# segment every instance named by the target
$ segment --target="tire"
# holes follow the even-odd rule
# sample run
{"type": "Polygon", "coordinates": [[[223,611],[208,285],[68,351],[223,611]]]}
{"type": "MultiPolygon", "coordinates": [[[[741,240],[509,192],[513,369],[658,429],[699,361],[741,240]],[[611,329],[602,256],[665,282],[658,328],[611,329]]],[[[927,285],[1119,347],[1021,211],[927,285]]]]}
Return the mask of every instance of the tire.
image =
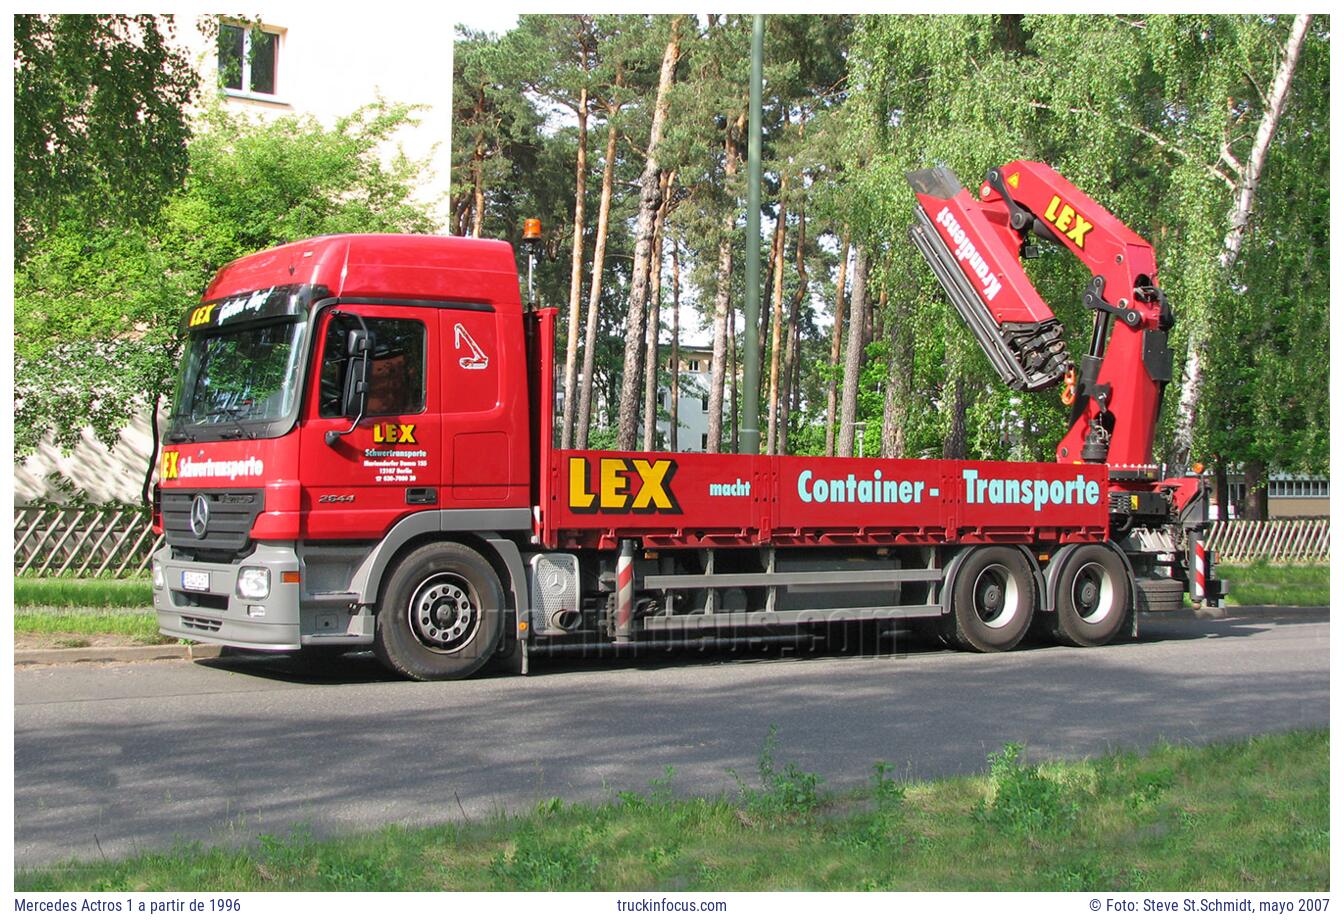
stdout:
{"type": "Polygon", "coordinates": [[[491,565],[477,552],[461,544],[435,543],[415,549],[400,562],[389,579],[377,617],[374,648],[379,659],[386,667],[414,680],[452,680],[471,676],[490,660],[498,645],[503,627],[505,604],[503,589],[491,565]]]}
{"type": "Polygon", "coordinates": [[[1068,557],[1056,583],[1054,637],[1062,643],[1080,647],[1100,646],[1110,642],[1123,626],[1131,606],[1130,584],[1124,563],[1117,553],[1107,547],[1096,544],[1081,546],[1068,557]]]}
{"type": "Polygon", "coordinates": [[[947,639],[969,651],[996,652],[1011,650],[1020,642],[1030,626],[1035,604],[1034,581],[1030,567],[1022,553],[1011,546],[977,547],[958,567],[954,580],[952,614],[947,623],[947,639]]]}

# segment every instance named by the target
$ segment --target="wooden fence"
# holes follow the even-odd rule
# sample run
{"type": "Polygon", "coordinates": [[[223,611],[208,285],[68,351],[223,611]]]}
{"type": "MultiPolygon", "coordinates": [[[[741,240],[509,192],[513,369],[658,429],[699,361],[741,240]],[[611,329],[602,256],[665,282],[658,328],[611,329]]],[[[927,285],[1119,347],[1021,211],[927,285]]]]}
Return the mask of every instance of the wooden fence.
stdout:
{"type": "MultiPolygon", "coordinates": [[[[152,554],[160,547],[163,538],[152,533],[150,512],[140,505],[81,507],[35,505],[15,507],[15,576],[118,577],[136,576],[148,571],[152,554]]],[[[1329,561],[1330,522],[1326,518],[1259,521],[1221,521],[1212,523],[1206,543],[1224,561],[1263,559],[1278,561],[1329,561]]]]}
{"type": "Polygon", "coordinates": [[[15,507],[15,576],[84,577],[132,577],[148,571],[151,557],[161,544],[162,536],[153,534],[150,511],[139,505],[108,505],[93,507],[34,505],[15,507]]]}
{"type": "Polygon", "coordinates": [[[1207,537],[1207,546],[1216,552],[1221,561],[1246,561],[1260,559],[1275,561],[1328,562],[1330,557],[1330,522],[1328,518],[1258,520],[1214,521],[1207,537]]]}

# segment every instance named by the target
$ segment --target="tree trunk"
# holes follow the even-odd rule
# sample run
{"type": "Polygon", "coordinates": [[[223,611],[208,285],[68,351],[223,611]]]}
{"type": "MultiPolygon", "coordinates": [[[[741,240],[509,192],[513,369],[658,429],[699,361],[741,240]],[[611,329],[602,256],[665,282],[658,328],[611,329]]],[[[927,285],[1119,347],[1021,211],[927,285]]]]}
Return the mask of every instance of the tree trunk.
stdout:
{"type": "Polygon", "coordinates": [[[1253,460],[1244,462],[1245,506],[1243,515],[1244,519],[1262,521],[1268,519],[1268,497],[1266,467],[1262,461],[1253,460]]]}
{"type": "Polygon", "coordinates": [[[970,401],[970,390],[966,384],[964,375],[960,370],[949,367],[953,378],[950,382],[953,391],[952,400],[949,407],[950,416],[948,432],[945,437],[943,447],[943,458],[951,460],[958,459],[966,459],[968,449],[966,423],[966,416],[970,401]]]}
{"type": "MultiPolygon", "coordinates": [[[[711,360],[707,428],[707,449],[716,452],[722,449],[722,429],[726,358],[729,346],[728,333],[730,309],[733,235],[736,228],[736,213],[731,211],[725,216],[719,243],[713,327],[713,348],[711,360]]],[[[738,167],[738,161],[732,126],[730,126],[725,137],[725,184],[731,186],[738,167]]],[[[741,129],[743,119],[739,117],[736,128],[741,129]]]]}
{"type": "Polygon", "coordinates": [[[835,434],[838,383],[836,378],[840,368],[840,357],[845,311],[845,287],[850,248],[850,234],[846,231],[841,245],[834,306],[834,318],[830,359],[830,372],[827,389],[826,435],[825,456],[834,456],[836,443],[835,434]]]}
{"type": "Polygon", "coordinates": [[[663,173],[660,183],[661,204],[656,215],[650,264],[650,294],[646,322],[644,380],[645,386],[643,420],[643,451],[656,450],[657,434],[658,346],[660,319],[662,245],[663,228],[668,210],[669,199],[668,194],[674,170],[670,170],[663,173]]]}
{"type": "Polygon", "coordinates": [[[858,389],[863,353],[864,317],[869,314],[866,303],[866,287],[868,268],[868,254],[866,245],[858,244],[855,248],[855,261],[850,303],[850,323],[841,396],[840,428],[838,433],[837,456],[852,457],[854,452],[858,389]]]}
{"type": "Polygon", "coordinates": [[[678,247],[674,235],[672,251],[672,324],[670,354],[670,403],[669,450],[676,453],[679,449],[679,431],[680,357],[679,353],[680,307],[679,303],[680,281],[680,272],[678,247]]]}
{"type": "Polygon", "coordinates": [[[913,349],[907,323],[909,309],[902,304],[898,293],[898,302],[888,321],[888,329],[891,352],[889,358],[888,375],[884,400],[882,439],[882,456],[887,457],[903,457],[907,450],[905,425],[909,407],[911,371],[913,364],[913,349]]]}
{"type": "Polygon", "coordinates": [[[778,452],[782,454],[787,452],[789,424],[795,389],[796,366],[799,359],[799,319],[802,303],[806,296],[808,279],[805,261],[806,231],[806,221],[805,210],[800,206],[798,213],[798,229],[796,245],[796,269],[798,276],[797,286],[791,301],[788,322],[779,417],[779,431],[777,437],[778,452]]]}
{"type": "Polygon", "coordinates": [[[586,190],[588,94],[585,86],[580,92],[578,114],[578,146],[575,177],[576,192],[574,212],[574,225],[571,260],[571,282],[567,331],[562,425],[561,430],[561,449],[569,449],[572,443],[576,401],[578,335],[581,320],[584,212],[586,190]]]}
{"type": "Polygon", "coordinates": [[[1227,466],[1226,460],[1218,458],[1214,466],[1215,492],[1215,500],[1218,507],[1218,520],[1230,520],[1230,511],[1227,466]]]}
{"type": "MultiPolygon", "coordinates": [[[[1223,158],[1231,164],[1237,178],[1234,205],[1229,215],[1229,228],[1219,260],[1220,267],[1227,276],[1232,275],[1246,233],[1267,154],[1286,104],[1303,43],[1312,18],[1310,14],[1298,14],[1295,18],[1249,155],[1245,164],[1237,163],[1225,146],[1223,158]]],[[[1210,332],[1207,322],[1192,331],[1173,438],[1171,474],[1182,475],[1189,467],[1202,383],[1203,367],[1210,332]]]]}
{"type": "Polygon", "coordinates": [[[622,381],[619,402],[617,448],[624,451],[634,450],[638,424],[638,405],[644,306],[648,290],[650,261],[654,220],[660,203],[658,151],[669,106],[668,93],[672,83],[679,50],[679,34],[682,16],[672,21],[669,40],[664,53],[653,114],[646,162],[640,181],[640,203],[635,233],[634,266],[627,318],[622,381]]]}
{"type": "Polygon", "coordinates": [[[153,478],[158,464],[159,428],[158,412],[161,396],[162,382],[154,390],[150,414],[151,435],[149,460],[142,483],[142,501],[147,508],[152,508],[153,502],[153,478]]]}
{"type": "Polygon", "coordinates": [[[478,239],[481,234],[484,206],[483,177],[484,143],[484,136],[478,136],[473,158],[473,210],[471,236],[478,239]]]}
{"type": "Polygon", "coordinates": [[[614,120],[617,110],[608,108],[608,132],[590,285],[588,311],[585,325],[583,367],[577,411],[577,431],[573,446],[586,450],[591,420],[594,365],[603,269],[614,180],[614,170],[618,134],[614,120]]]}
{"type": "MultiPolygon", "coordinates": [[[[785,257],[785,239],[787,228],[787,210],[781,199],[778,214],[774,244],[772,248],[772,291],[771,296],[770,369],[767,404],[768,410],[766,447],[765,453],[772,454],[776,452],[779,393],[779,380],[781,353],[780,347],[783,328],[783,273],[785,257]]],[[[785,189],[786,180],[782,176],[780,190],[782,199],[785,189]]]]}
{"type": "Polygon", "coordinates": [[[734,455],[740,452],[738,411],[738,369],[735,325],[736,309],[729,313],[728,319],[729,329],[729,346],[730,366],[729,370],[730,404],[731,451],[734,455]]]}

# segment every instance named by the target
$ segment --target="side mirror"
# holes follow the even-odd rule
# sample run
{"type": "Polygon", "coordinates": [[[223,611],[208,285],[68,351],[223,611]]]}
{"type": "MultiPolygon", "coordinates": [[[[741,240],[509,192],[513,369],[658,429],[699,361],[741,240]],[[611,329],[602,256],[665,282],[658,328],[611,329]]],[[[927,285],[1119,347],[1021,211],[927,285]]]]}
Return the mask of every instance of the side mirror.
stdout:
{"type": "Polygon", "coordinates": [[[369,380],[369,358],[372,351],[371,333],[360,330],[350,330],[347,339],[347,355],[343,381],[341,405],[341,415],[348,418],[359,418],[365,413],[369,380]]]}
{"type": "Polygon", "coordinates": [[[370,376],[370,359],[374,346],[373,334],[366,329],[349,330],[347,341],[347,355],[344,371],[340,411],[342,416],[352,420],[349,428],[344,431],[330,430],[324,434],[325,443],[330,446],[342,437],[354,431],[366,411],[370,376]]]}

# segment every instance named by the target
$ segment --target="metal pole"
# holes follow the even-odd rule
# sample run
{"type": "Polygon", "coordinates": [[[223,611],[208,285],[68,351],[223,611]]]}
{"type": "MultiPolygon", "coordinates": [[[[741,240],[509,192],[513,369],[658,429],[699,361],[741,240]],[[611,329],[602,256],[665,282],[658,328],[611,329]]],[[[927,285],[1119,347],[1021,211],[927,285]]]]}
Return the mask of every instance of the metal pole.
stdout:
{"type": "Polygon", "coordinates": [[[746,298],[744,309],[743,417],[740,432],[741,454],[757,454],[760,446],[759,413],[759,394],[760,358],[758,340],[760,293],[760,195],[761,177],[763,50],[764,21],[762,15],[753,15],[752,34],[748,156],[748,190],[746,234],[746,298]]]}

